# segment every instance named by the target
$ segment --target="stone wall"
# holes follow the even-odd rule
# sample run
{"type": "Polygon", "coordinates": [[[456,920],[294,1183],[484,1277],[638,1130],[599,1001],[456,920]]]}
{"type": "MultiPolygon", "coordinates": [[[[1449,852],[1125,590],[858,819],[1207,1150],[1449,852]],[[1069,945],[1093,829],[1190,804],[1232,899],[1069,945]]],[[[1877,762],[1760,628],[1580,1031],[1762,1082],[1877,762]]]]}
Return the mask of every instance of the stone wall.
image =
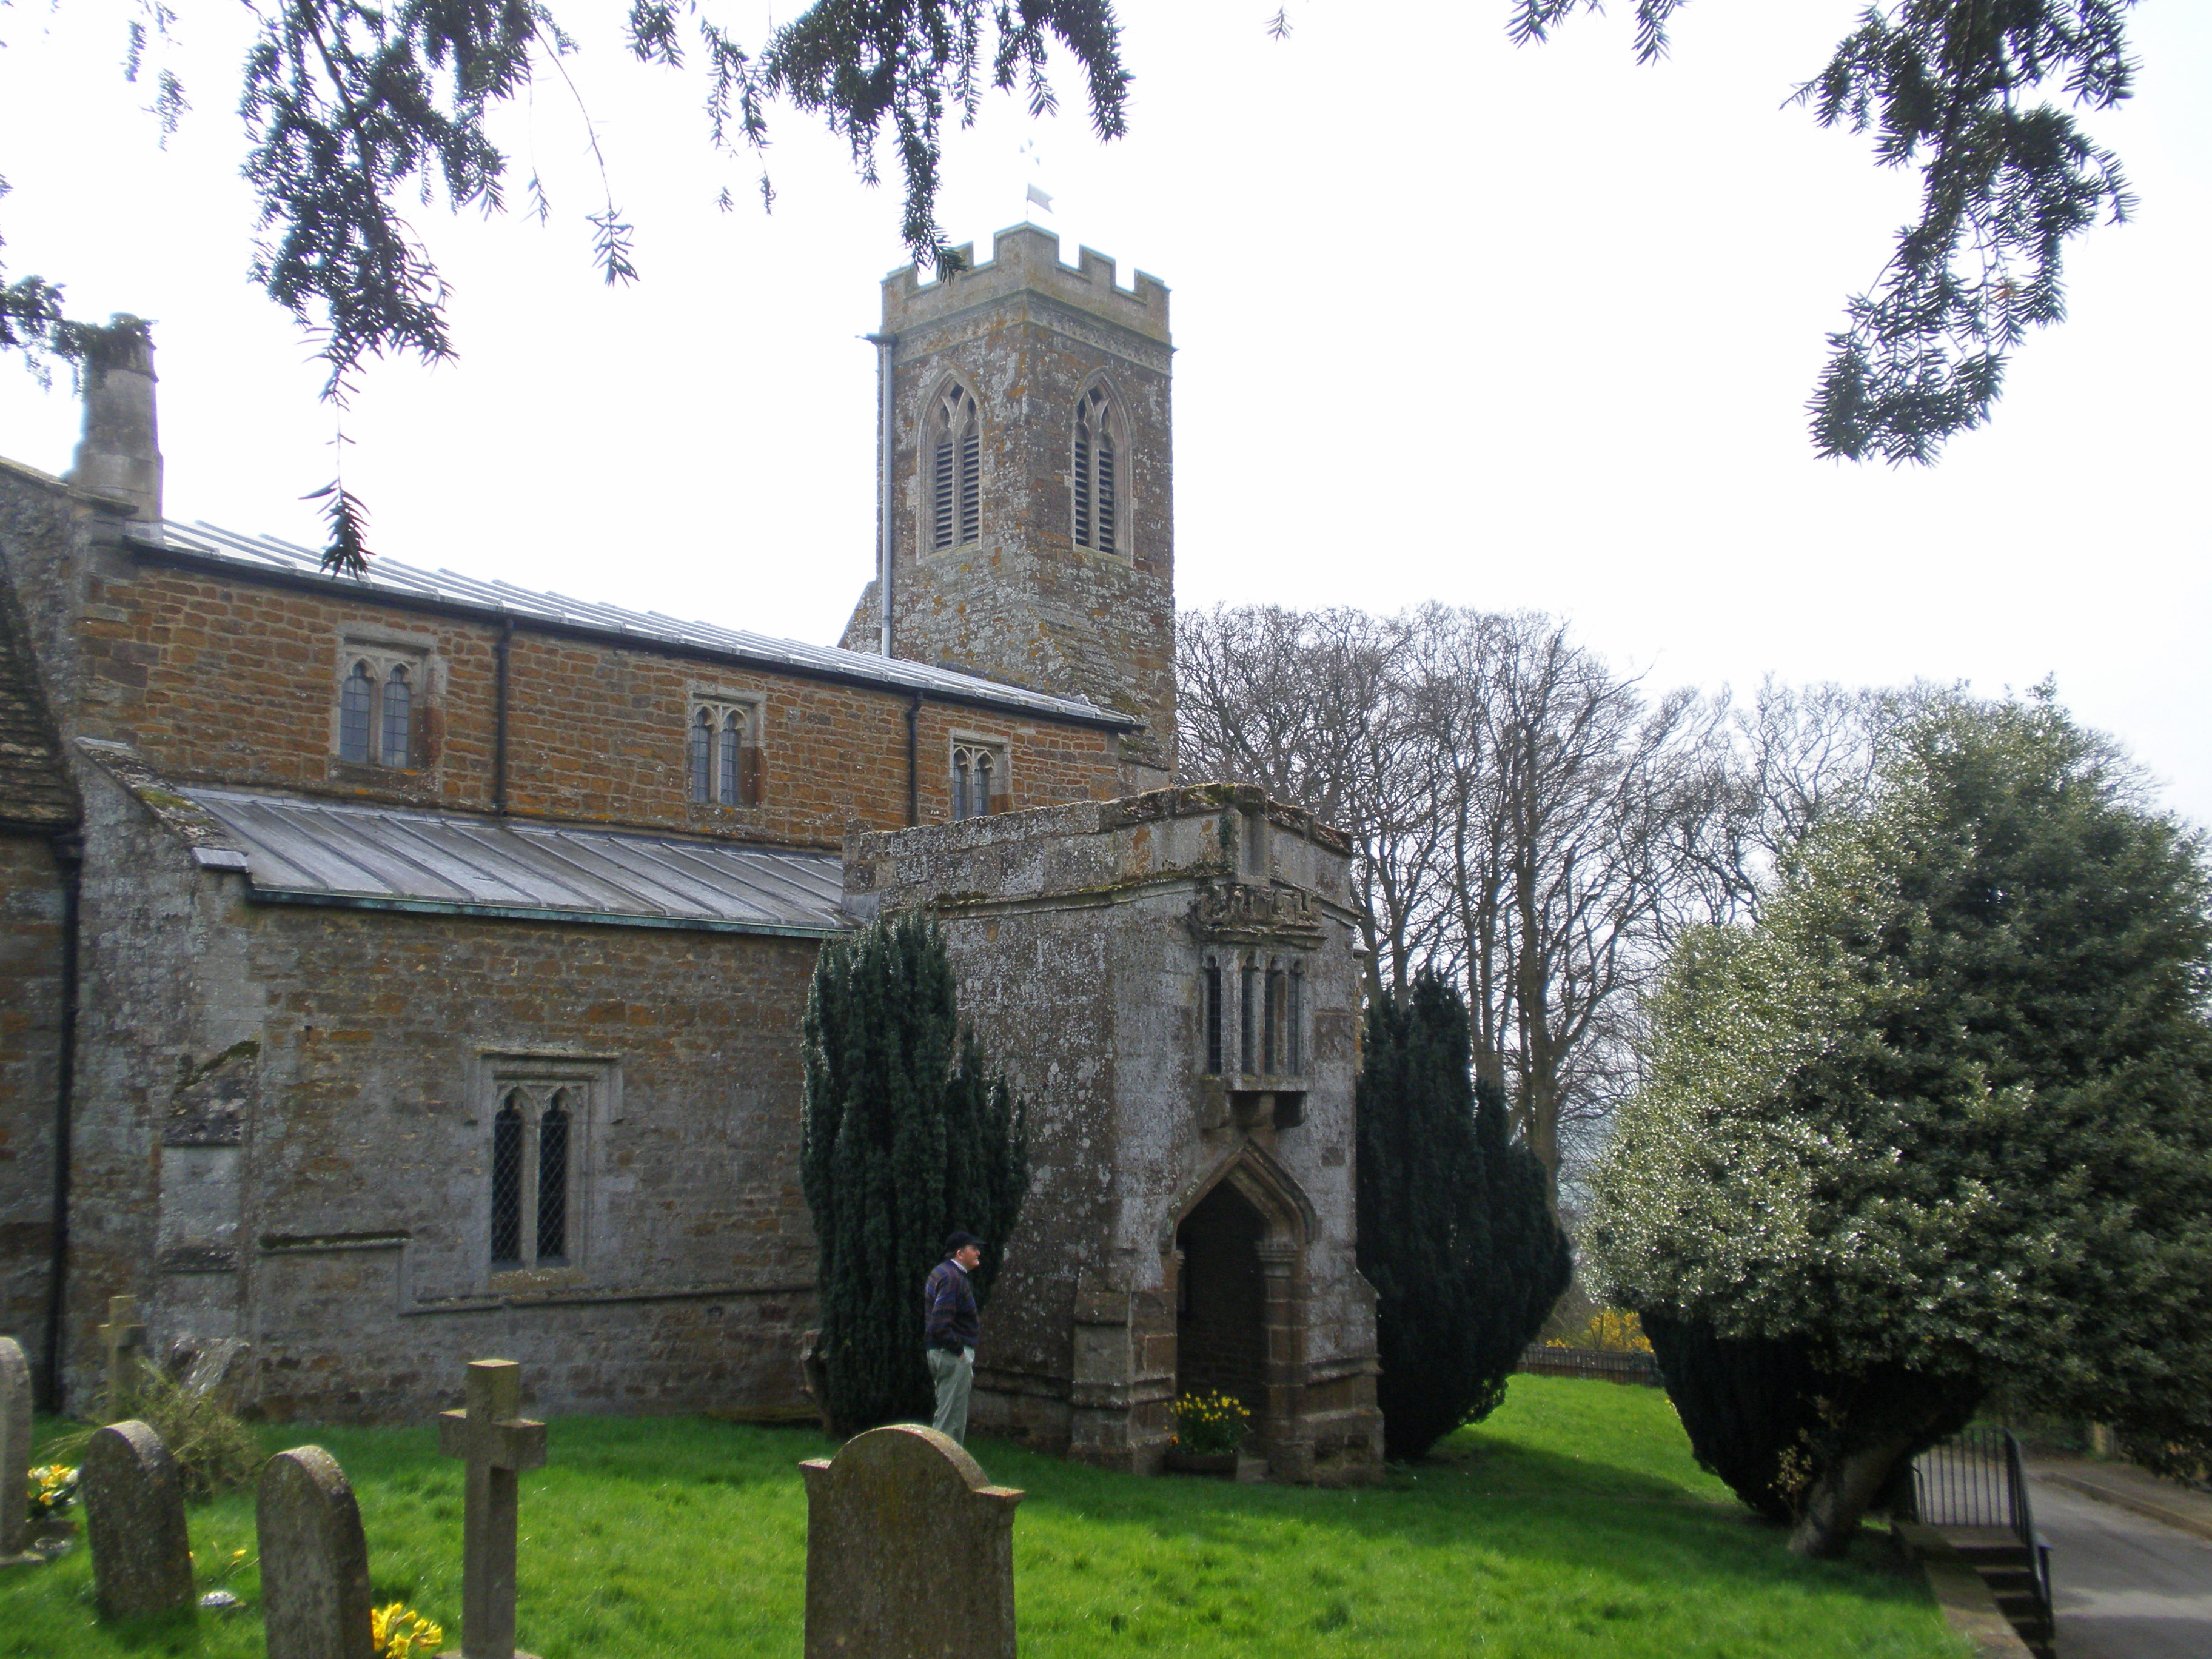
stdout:
{"type": "Polygon", "coordinates": [[[0,463],[0,1333],[15,1336],[36,1364],[43,1364],[54,1239],[55,1156],[65,988],[66,871],[74,860],[81,805],[61,744],[38,657],[52,619],[34,619],[19,600],[12,579],[18,549],[71,540],[85,508],[60,481],[0,463]]]}
{"type": "MultiPolygon", "coordinates": [[[[413,609],[372,592],[305,591],[233,573],[204,571],[116,546],[91,558],[70,677],[76,734],[126,743],[175,779],[479,811],[494,809],[498,624],[413,609]],[[338,685],[356,651],[407,653],[422,666],[414,767],[349,765],[337,757],[338,685]]],[[[507,810],[520,816],[687,830],[790,844],[836,845],[852,821],[884,828],[907,822],[907,696],[519,628],[508,650],[507,810]],[[759,806],[722,806],[689,800],[687,720],[695,696],[759,704],[765,798],[759,806]]],[[[929,699],[919,711],[916,781],[922,821],[950,817],[950,750],[956,733],[1007,745],[1011,803],[1020,807],[1111,794],[1117,787],[1116,738],[1108,730],[929,699]]]]}
{"type": "Polygon", "coordinates": [[[14,1335],[37,1365],[42,1359],[52,1238],[53,1154],[62,984],[63,889],[51,845],[42,838],[0,835],[0,1334],[14,1335]]]}
{"type": "Polygon", "coordinates": [[[415,1417],[444,1398],[459,1362],[494,1351],[526,1363],[542,1409],[801,1411],[796,1335],[811,1316],[812,1237],[798,1184],[799,1018],[816,946],[809,939],[253,905],[240,875],[201,868],[127,790],[98,773],[87,797],[85,1072],[80,1091],[71,1382],[95,1385],[90,1316],[106,1294],[137,1291],[158,1352],[185,1339],[237,1336],[254,1345],[249,1395],[265,1413],[356,1421],[415,1417]],[[554,1266],[493,1272],[489,1250],[490,1111],[501,1079],[550,1073],[578,1079],[588,1096],[573,1139],[579,1176],[569,1259],[554,1266]]]}
{"type": "Polygon", "coordinates": [[[1253,791],[1208,787],[857,839],[847,849],[848,902],[860,915],[928,907],[943,918],[966,1016],[1032,1104],[1033,1188],[985,1320],[975,1420],[1112,1468],[1155,1468],[1164,1453],[1177,1380],[1177,1229],[1206,1195],[1224,1188],[1260,1215],[1268,1337],[1260,1438],[1278,1474],[1294,1480],[1366,1481],[1379,1472],[1372,1294],[1353,1264],[1352,1113],[1358,983],[1343,838],[1253,791]],[[1304,969],[1303,1073],[1296,1079],[1209,1076],[1202,1043],[1201,965],[1215,942],[1258,940],[1298,958],[1304,969]]]}

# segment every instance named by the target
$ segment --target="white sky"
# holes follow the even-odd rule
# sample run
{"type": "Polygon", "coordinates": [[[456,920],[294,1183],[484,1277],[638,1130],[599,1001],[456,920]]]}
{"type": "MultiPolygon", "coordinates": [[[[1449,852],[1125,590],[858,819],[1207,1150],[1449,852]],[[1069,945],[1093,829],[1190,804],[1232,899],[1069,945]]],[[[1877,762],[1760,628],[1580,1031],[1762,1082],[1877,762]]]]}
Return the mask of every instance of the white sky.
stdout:
{"type": "MultiPolygon", "coordinates": [[[[1294,0],[1291,40],[1266,39],[1273,0],[1124,0],[1132,136],[1098,146],[1064,67],[1062,116],[1037,125],[1002,97],[951,149],[944,222],[988,257],[989,233],[1019,218],[1027,181],[1055,193],[1065,258],[1085,242],[1174,289],[1180,599],[1397,608],[1429,599],[1565,614],[1587,641],[1659,684],[1753,687],[1760,677],[2025,687],[2053,672],[2070,708],[2130,744],[2193,819],[2212,823],[2212,582],[2207,555],[2207,272],[2212,251],[2212,7],[2148,0],[2135,15],[2140,95],[2098,128],[2119,150],[2142,200],[2136,222],[2081,238],[2068,252],[2072,319],[2021,351],[1992,427],[1956,441],[1932,471],[1815,461],[1801,414],[1846,295],[1870,282],[1913,200],[1909,177],[1875,172],[1865,143],[1779,106],[1850,27],[1863,0],[1698,0],[1680,13],[1669,64],[1635,67],[1626,0],[1540,49],[1509,46],[1505,0],[1294,0]]],[[[554,82],[509,122],[516,203],[533,165],[553,188],[554,224],[417,214],[453,287],[459,364],[375,369],[349,420],[348,483],[370,503],[374,546],[404,561],[820,641],[834,641],[872,566],[873,352],[878,279],[898,263],[896,183],[863,189],[834,142],[787,112],[775,125],[775,212],[761,215],[748,169],[706,160],[693,82],[628,64],[612,35],[617,6],[560,11],[587,49],[572,69],[601,133],[645,281],[611,294],[592,276],[584,214],[597,205],[574,104],[554,82]],[[726,176],[740,206],[711,210],[726,176]]],[[[19,1],[0,15],[0,228],[8,274],[67,280],[75,315],[129,310],[156,319],[168,514],[320,544],[307,492],[330,477],[331,419],[300,336],[245,280],[252,222],[234,105],[245,9],[192,0],[171,58],[197,107],[166,151],[120,75],[120,9],[19,1]]],[[[0,454],[61,471],[76,432],[70,397],[0,365],[0,454]]]]}

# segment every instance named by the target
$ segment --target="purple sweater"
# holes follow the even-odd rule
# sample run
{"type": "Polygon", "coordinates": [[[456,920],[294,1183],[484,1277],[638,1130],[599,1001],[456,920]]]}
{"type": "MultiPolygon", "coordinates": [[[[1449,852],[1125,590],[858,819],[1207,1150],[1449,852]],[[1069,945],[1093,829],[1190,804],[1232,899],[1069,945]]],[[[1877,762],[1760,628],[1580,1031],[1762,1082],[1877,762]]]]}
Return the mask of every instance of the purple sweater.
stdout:
{"type": "Polygon", "coordinates": [[[925,1284],[925,1345],[928,1348],[955,1352],[975,1346],[980,1336],[979,1310],[966,1271],[949,1257],[933,1269],[925,1284]]]}

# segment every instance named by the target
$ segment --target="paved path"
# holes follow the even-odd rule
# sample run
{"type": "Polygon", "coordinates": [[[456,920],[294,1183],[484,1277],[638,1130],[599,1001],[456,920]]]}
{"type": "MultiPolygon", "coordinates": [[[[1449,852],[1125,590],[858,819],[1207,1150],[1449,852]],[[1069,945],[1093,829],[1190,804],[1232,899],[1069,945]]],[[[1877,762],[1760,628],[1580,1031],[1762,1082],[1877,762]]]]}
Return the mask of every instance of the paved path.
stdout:
{"type": "Polygon", "coordinates": [[[2206,1659],[2212,1655],[2212,1541],[2044,1480],[2031,1478],[2030,1487],[2036,1528],[2051,1545],[2059,1659],[2206,1659]]]}

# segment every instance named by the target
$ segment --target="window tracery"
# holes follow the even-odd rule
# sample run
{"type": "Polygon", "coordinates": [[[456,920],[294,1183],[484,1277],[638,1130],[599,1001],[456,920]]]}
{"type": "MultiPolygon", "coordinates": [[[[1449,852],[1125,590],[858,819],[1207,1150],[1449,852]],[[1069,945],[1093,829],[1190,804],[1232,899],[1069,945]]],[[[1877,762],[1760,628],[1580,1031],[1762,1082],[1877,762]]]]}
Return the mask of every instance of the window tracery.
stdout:
{"type": "Polygon", "coordinates": [[[951,750],[951,789],[952,817],[956,821],[993,814],[1005,810],[1008,781],[1008,761],[1003,744],[966,739],[954,742],[951,750]]]}
{"type": "Polygon", "coordinates": [[[343,672],[338,691],[337,759],[343,763],[405,770],[422,764],[417,732],[421,701],[417,690],[427,683],[422,659],[414,655],[400,655],[383,647],[367,650],[350,643],[341,659],[343,672]]]}
{"type": "Polygon", "coordinates": [[[495,1273],[571,1267],[579,1257],[575,1219],[582,1194],[584,1124],[593,1086],[588,1076],[556,1074],[495,1078],[492,1092],[499,1104],[491,1119],[489,1241],[489,1268],[495,1273]]]}
{"type": "Polygon", "coordinates": [[[761,708],[757,702],[723,701],[694,696],[687,731],[686,766],[689,799],[695,803],[733,806],[762,805],[764,796],[764,761],[760,740],[761,708]]]}

